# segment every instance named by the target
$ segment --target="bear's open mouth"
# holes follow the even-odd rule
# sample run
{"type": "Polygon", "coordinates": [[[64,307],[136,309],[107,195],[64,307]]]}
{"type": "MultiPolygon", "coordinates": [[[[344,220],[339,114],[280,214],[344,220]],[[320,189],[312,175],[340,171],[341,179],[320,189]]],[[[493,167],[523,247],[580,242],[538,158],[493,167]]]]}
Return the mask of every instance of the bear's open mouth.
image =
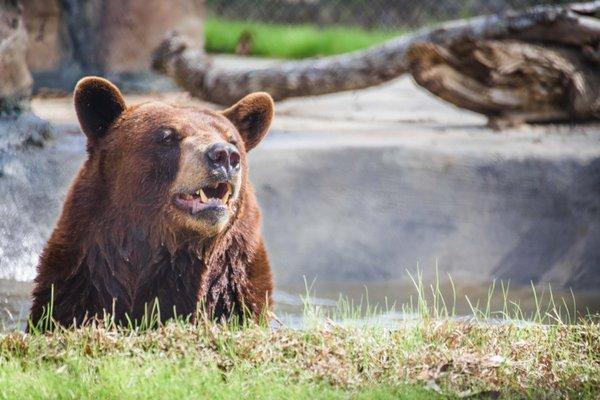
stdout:
{"type": "Polygon", "coordinates": [[[216,184],[203,187],[191,193],[180,193],[175,196],[175,204],[180,208],[193,214],[195,214],[207,208],[214,207],[225,207],[228,203],[234,190],[230,183],[218,183],[216,184]]]}

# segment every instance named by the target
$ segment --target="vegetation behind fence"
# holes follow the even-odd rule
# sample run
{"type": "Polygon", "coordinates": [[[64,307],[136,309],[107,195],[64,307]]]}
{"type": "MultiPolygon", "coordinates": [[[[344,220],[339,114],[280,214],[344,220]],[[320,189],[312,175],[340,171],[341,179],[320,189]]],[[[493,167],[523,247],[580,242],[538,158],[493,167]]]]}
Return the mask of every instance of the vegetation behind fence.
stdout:
{"type": "Polygon", "coordinates": [[[369,29],[403,30],[407,28],[415,28],[432,23],[480,15],[501,13],[510,10],[517,10],[541,4],[564,4],[570,2],[563,0],[440,0],[321,0],[207,0],[206,4],[210,15],[227,19],[288,24],[313,24],[321,26],[331,25],[358,26],[369,29]]]}

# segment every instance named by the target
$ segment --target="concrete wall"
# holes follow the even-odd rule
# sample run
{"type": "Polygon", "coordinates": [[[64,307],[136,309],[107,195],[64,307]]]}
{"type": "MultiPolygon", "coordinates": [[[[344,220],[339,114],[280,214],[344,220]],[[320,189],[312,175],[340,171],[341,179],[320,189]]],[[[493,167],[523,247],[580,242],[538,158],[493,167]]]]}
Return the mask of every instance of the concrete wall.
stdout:
{"type": "MultiPolygon", "coordinates": [[[[404,278],[405,268],[414,269],[417,263],[430,268],[437,260],[442,273],[450,272],[455,279],[484,280],[495,277],[526,284],[531,280],[582,289],[600,290],[600,130],[594,129],[585,134],[557,135],[539,134],[545,141],[542,147],[530,132],[472,137],[467,133],[442,136],[420,135],[418,140],[401,136],[353,135],[297,135],[274,132],[251,155],[251,175],[264,213],[264,231],[277,282],[287,284],[302,281],[303,277],[342,282],[374,282],[404,278]]],[[[69,183],[84,157],[84,135],[61,134],[47,149],[0,154],[0,278],[32,279],[38,255],[51,230],[69,183]]]]}
{"type": "Polygon", "coordinates": [[[497,278],[520,284],[550,282],[557,286],[600,290],[600,156],[533,154],[505,154],[488,146],[466,151],[468,146],[454,148],[448,143],[440,147],[415,147],[402,140],[381,141],[366,145],[370,140],[368,135],[363,135],[364,143],[352,143],[352,139],[339,138],[328,144],[326,134],[311,143],[268,146],[252,158],[252,178],[263,206],[267,243],[279,280],[288,284],[302,280],[302,276],[328,281],[371,282],[406,279],[406,269],[412,270],[419,264],[427,273],[437,263],[442,274],[450,273],[454,278],[481,281],[497,278]]]}

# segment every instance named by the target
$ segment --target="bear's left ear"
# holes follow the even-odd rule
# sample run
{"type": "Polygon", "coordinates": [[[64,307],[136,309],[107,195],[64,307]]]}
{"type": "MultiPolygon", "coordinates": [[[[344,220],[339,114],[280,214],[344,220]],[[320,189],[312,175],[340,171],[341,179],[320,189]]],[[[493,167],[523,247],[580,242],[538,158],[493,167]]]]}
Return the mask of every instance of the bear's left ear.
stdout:
{"type": "Polygon", "coordinates": [[[101,138],[105,135],[112,124],[123,112],[126,108],[126,104],[121,93],[117,87],[106,79],[98,77],[91,76],[83,78],[78,82],[74,91],[74,103],[79,122],[83,131],[92,143],[101,138]]]}
{"type": "Polygon", "coordinates": [[[221,113],[235,125],[243,139],[245,144],[246,152],[257,146],[268,132],[274,113],[274,104],[270,94],[263,92],[256,92],[246,96],[237,103],[221,113]]]}

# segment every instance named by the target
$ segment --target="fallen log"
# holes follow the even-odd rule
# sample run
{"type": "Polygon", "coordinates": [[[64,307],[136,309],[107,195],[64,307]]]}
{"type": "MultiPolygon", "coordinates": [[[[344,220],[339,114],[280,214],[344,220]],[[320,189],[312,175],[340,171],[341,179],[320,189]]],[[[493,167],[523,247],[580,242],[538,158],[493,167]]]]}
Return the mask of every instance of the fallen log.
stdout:
{"type": "Polygon", "coordinates": [[[457,36],[441,42],[417,42],[410,47],[406,55],[414,81],[437,96],[453,104],[488,116],[490,126],[497,128],[519,125],[525,122],[533,123],[592,120],[600,118],[600,21],[597,17],[600,10],[600,2],[573,5],[550,12],[533,11],[522,15],[512,22],[528,28],[495,39],[479,38],[473,35],[457,36]]]}
{"type": "Polygon", "coordinates": [[[429,43],[415,44],[408,52],[412,75],[417,83],[437,96],[457,106],[486,115],[489,119],[489,125],[496,128],[519,125],[525,122],[539,123],[543,122],[584,121],[600,118],[600,66],[585,60],[582,52],[572,48],[540,45],[514,41],[478,41],[460,40],[446,46],[429,43]]]}
{"type": "Polygon", "coordinates": [[[184,37],[174,34],[165,40],[154,53],[153,68],[169,76],[194,96],[218,104],[230,104],[250,92],[260,90],[267,91],[277,100],[298,96],[317,95],[365,88],[383,83],[411,71],[417,82],[433,93],[460,106],[494,117],[500,116],[504,103],[486,105],[486,101],[474,99],[467,89],[481,90],[493,99],[497,91],[489,92],[499,81],[513,98],[518,88],[532,80],[541,79],[540,84],[547,85],[548,99],[539,90],[529,98],[508,99],[505,103],[513,107],[515,119],[534,122],[570,119],[587,119],[597,117],[598,77],[600,58],[600,1],[559,6],[542,6],[523,11],[450,22],[433,29],[424,29],[412,34],[402,36],[368,49],[338,56],[281,63],[272,67],[246,70],[230,70],[214,67],[209,57],[184,37]],[[523,67],[508,74],[494,69],[507,67],[512,56],[523,67]],[[566,108],[570,112],[554,112],[565,95],[571,103],[566,108]],[[464,67],[474,59],[479,59],[478,69],[464,67]],[[516,77],[520,72],[531,69],[528,78],[516,77]],[[487,75],[481,74],[487,61],[487,75]],[[444,74],[452,74],[452,78],[446,78],[444,74]]]}

